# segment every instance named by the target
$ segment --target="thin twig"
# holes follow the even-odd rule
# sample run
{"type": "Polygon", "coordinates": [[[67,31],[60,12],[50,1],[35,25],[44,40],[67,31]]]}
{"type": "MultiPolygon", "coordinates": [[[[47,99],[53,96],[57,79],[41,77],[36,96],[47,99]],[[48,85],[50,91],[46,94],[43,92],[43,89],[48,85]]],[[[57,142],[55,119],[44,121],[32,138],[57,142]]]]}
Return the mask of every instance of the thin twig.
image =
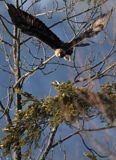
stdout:
{"type": "Polygon", "coordinates": [[[4,27],[10,36],[14,39],[16,39],[16,37],[14,37],[12,33],[9,31],[4,22],[2,18],[0,17],[1,22],[4,27]]]}
{"type": "Polygon", "coordinates": [[[93,156],[95,155],[93,154],[95,154],[101,158],[106,158],[108,156],[103,156],[98,153],[92,148],[88,146],[83,137],[79,132],[79,135],[85,147],[90,151],[93,156]]]}
{"type": "Polygon", "coordinates": [[[52,149],[53,148],[67,140],[71,138],[76,135],[77,135],[82,132],[94,132],[98,131],[96,132],[109,129],[116,128],[116,126],[109,126],[107,127],[97,128],[89,129],[85,129],[79,130],[62,139],[52,145],[52,149]]]}
{"type": "Polygon", "coordinates": [[[116,62],[114,63],[113,64],[109,66],[101,72],[99,73],[100,72],[95,73],[97,74],[95,75],[87,82],[85,86],[89,84],[91,82],[99,78],[99,79],[104,76],[107,74],[105,73],[107,73],[113,68],[116,66],[116,62]]]}
{"type": "Polygon", "coordinates": [[[42,154],[39,158],[38,160],[45,160],[45,159],[52,147],[52,146],[56,132],[57,132],[57,128],[59,127],[55,127],[53,128],[52,128],[49,136],[48,143],[45,149],[42,153],[42,154]]]}
{"type": "Polygon", "coordinates": [[[19,78],[17,82],[14,86],[13,88],[17,87],[18,84],[22,81],[23,81],[30,76],[36,71],[46,64],[50,61],[56,56],[54,55],[53,55],[50,57],[42,63],[37,66],[32,70],[26,73],[20,78],[19,78]]]}
{"type": "MultiPolygon", "coordinates": [[[[71,19],[77,16],[79,16],[85,13],[97,8],[101,6],[102,4],[103,3],[99,4],[98,5],[88,9],[82,12],[75,15],[69,17],[68,19],[71,19]]],[[[67,18],[63,18],[63,19],[55,23],[49,27],[49,29],[54,27],[59,24],[62,23],[67,20],[67,18]]],[[[106,1],[108,0],[104,1],[104,4],[106,1]]]]}

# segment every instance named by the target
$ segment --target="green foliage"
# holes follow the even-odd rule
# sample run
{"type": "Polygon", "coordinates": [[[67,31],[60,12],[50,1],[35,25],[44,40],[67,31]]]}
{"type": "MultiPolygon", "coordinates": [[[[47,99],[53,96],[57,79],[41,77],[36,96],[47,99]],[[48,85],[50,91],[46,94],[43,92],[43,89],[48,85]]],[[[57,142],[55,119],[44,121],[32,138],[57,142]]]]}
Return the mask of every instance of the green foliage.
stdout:
{"type": "Polygon", "coordinates": [[[64,121],[69,123],[70,121],[71,123],[76,120],[74,119],[79,119],[83,116],[85,116],[89,114],[89,108],[91,105],[88,101],[86,97],[87,89],[88,88],[80,88],[75,86],[69,81],[65,83],[53,83],[53,87],[54,86],[58,93],[55,97],[50,97],[45,101],[46,105],[47,112],[48,112],[50,108],[50,111],[52,111],[51,122],[57,125],[64,121]]]}
{"type": "MultiPolygon", "coordinates": [[[[47,125],[47,117],[43,110],[40,109],[41,104],[38,100],[38,103],[34,103],[30,105],[28,105],[28,109],[19,111],[18,110],[13,121],[12,125],[8,125],[4,130],[5,134],[6,132],[6,136],[3,140],[3,141],[2,145],[4,149],[5,147],[5,152],[7,155],[10,151],[12,149],[16,150],[22,146],[26,145],[31,146],[34,142],[36,145],[36,143],[40,138],[41,137],[41,133],[46,125],[47,125]]],[[[28,150],[28,154],[30,151],[31,150],[28,150]]]]}
{"type": "MultiPolygon", "coordinates": [[[[101,88],[101,92],[98,93],[100,97],[102,100],[102,104],[104,104],[104,112],[107,116],[108,120],[109,118],[112,123],[116,118],[116,84],[115,82],[111,84],[108,83],[102,86],[101,88]]],[[[103,118],[103,113],[102,116],[103,118]]]]}
{"type": "MultiPolygon", "coordinates": [[[[5,126],[7,127],[3,130],[6,134],[5,138],[2,141],[1,147],[5,149],[6,154],[10,153],[11,148],[12,149],[16,149],[15,150],[19,148],[27,145],[28,147],[27,152],[25,152],[26,156],[27,156],[32,153],[31,152],[31,145],[39,143],[39,140],[41,140],[41,136],[46,127],[50,127],[51,128],[59,125],[63,122],[67,124],[71,124],[77,120],[81,120],[86,118],[88,119],[95,116],[100,113],[102,114],[102,118],[107,115],[110,120],[114,120],[116,117],[116,83],[110,84],[106,84],[104,85],[99,93],[95,93],[84,87],[78,87],[74,85],[69,81],[67,82],[63,83],[55,82],[51,84],[55,87],[55,88],[57,92],[57,96],[49,96],[44,99],[39,100],[35,97],[28,93],[21,91],[17,90],[18,94],[21,94],[23,98],[24,97],[22,101],[22,105],[24,106],[23,110],[17,112],[12,123],[12,124],[5,126]],[[104,113],[103,111],[105,111],[105,115],[104,113]]],[[[95,160],[95,158],[91,160],[95,160]]]]}
{"type": "Polygon", "coordinates": [[[116,100],[116,84],[114,81],[112,84],[108,83],[102,86],[101,89],[101,93],[107,95],[105,96],[109,96],[115,100],[116,100]]]}
{"type": "Polygon", "coordinates": [[[88,153],[85,152],[84,155],[86,157],[90,160],[97,160],[96,156],[94,154],[88,153]]]}

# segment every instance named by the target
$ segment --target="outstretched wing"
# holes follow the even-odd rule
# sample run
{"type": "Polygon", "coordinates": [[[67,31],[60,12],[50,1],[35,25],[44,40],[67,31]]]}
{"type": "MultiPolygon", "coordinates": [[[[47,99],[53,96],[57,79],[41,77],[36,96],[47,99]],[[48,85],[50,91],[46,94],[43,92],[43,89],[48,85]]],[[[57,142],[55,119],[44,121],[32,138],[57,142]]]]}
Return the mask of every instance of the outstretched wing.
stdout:
{"type": "Polygon", "coordinates": [[[64,42],[63,42],[48,28],[42,21],[28,13],[20,9],[15,8],[15,6],[11,4],[7,4],[8,8],[8,11],[14,25],[15,25],[19,28],[20,28],[22,32],[31,36],[37,37],[38,38],[45,43],[51,47],[52,49],[56,49],[61,47],[62,45],[63,47],[64,42]]]}
{"type": "Polygon", "coordinates": [[[112,10],[107,13],[102,15],[97,18],[96,19],[85,32],[81,33],[78,37],[74,38],[71,42],[67,43],[65,43],[58,38],[42,21],[22,10],[18,8],[15,8],[15,6],[11,4],[7,4],[8,8],[8,11],[13,23],[19,28],[20,28],[22,32],[31,36],[37,37],[38,38],[45,43],[55,50],[55,55],[60,57],[64,57],[69,59],[69,56],[72,54],[74,46],[75,47],[83,47],[89,45],[87,42],[87,44],[83,44],[83,42],[86,38],[90,38],[94,36],[103,30],[106,26],[112,13],[112,10]]]}
{"type": "Polygon", "coordinates": [[[90,38],[96,35],[103,30],[106,26],[112,13],[113,9],[107,13],[102,15],[102,16],[97,17],[96,19],[90,26],[87,30],[79,35],[79,37],[74,38],[69,44],[69,48],[73,48],[77,46],[78,47],[81,42],[87,38],[90,38]]]}

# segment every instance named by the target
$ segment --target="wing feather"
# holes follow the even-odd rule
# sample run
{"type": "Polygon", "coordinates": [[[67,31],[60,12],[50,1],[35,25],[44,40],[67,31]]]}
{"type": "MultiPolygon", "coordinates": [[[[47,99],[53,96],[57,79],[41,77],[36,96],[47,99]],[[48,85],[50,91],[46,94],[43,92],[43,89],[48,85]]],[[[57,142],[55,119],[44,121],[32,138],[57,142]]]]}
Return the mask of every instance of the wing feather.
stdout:
{"type": "Polygon", "coordinates": [[[105,14],[96,18],[96,19],[85,32],[81,33],[78,37],[74,38],[71,42],[67,43],[65,43],[59,39],[60,38],[56,36],[42,21],[28,13],[18,8],[15,8],[15,6],[11,4],[7,4],[8,6],[8,11],[13,23],[19,28],[20,28],[22,32],[31,36],[37,37],[38,38],[42,41],[48,45],[53,49],[59,52],[58,55],[60,55],[60,57],[64,57],[72,54],[74,46],[75,47],[81,47],[89,45],[90,44],[83,44],[83,42],[86,38],[90,38],[96,35],[103,30],[106,26],[111,15],[113,10],[112,10],[105,14]]]}
{"type": "Polygon", "coordinates": [[[86,31],[82,33],[77,37],[72,40],[69,44],[69,48],[73,48],[77,46],[80,46],[78,45],[86,39],[86,38],[90,38],[96,35],[103,30],[106,26],[112,13],[113,9],[107,13],[102,15],[102,16],[97,17],[96,19],[86,31]]]}
{"type": "Polygon", "coordinates": [[[37,37],[38,38],[42,41],[48,45],[53,49],[56,49],[61,47],[62,45],[63,47],[64,42],[63,42],[48,28],[42,21],[28,13],[20,9],[16,8],[15,7],[15,6],[11,4],[7,4],[8,8],[8,11],[12,21],[14,25],[15,25],[19,28],[20,28],[22,32],[31,36],[37,37]]]}

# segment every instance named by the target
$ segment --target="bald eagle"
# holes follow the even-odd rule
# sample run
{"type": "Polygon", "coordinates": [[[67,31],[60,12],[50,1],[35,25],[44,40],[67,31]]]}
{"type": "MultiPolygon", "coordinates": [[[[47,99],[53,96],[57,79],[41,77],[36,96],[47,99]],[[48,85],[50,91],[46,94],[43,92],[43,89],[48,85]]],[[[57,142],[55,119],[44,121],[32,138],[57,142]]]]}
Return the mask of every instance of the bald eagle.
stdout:
{"type": "Polygon", "coordinates": [[[30,36],[33,36],[39,39],[43,42],[49,46],[53,49],[56,56],[61,58],[63,57],[68,60],[70,60],[70,56],[72,55],[74,47],[83,46],[89,45],[81,43],[87,38],[90,38],[94,36],[103,30],[106,26],[112,13],[112,10],[96,18],[96,20],[82,33],[80,33],[80,35],[74,38],[74,39],[67,43],[64,42],[55,34],[40,20],[32,15],[24,11],[19,8],[17,8],[13,5],[11,4],[7,4],[9,14],[14,25],[18,27],[24,33],[30,36]]]}

